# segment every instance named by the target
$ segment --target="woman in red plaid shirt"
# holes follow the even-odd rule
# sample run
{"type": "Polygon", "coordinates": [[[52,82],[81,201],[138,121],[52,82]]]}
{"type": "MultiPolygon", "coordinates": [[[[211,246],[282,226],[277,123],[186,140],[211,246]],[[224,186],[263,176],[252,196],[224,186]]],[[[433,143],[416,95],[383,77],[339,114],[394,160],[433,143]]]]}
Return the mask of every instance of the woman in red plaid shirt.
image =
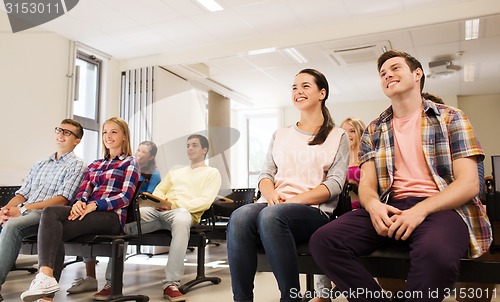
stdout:
{"type": "Polygon", "coordinates": [[[48,207],[43,211],[38,233],[39,272],[27,291],[22,293],[21,298],[25,301],[34,301],[41,298],[51,302],[53,296],[59,289],[58,281],[62,271],[65,253],[63,242],[88,234],[120,234],[126,218],[126,208],[129,204],[137,185],[139,177],[139,170],[137,160],[132,155],[129,130],[126,122],[120,118],[114,117],[109,119],[104,123],[102,131],[102,139],[104,147],[104,158],[97,160],[90,164],[85,172],[83,182],[72,206],[60,206],[48,207]]]}

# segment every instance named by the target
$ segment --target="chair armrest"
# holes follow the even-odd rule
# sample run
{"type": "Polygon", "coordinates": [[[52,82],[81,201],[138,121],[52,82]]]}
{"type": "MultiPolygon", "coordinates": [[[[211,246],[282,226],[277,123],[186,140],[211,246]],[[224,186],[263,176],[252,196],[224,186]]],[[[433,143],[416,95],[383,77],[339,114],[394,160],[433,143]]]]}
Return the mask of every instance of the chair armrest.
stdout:
{"type": "Polygon", "coordinates": [[[229,198],[219,195],[217,195],[217,200],[215,201],[220,201],[233,203],[234,201],[233,199],[229,198]]]}
{"type": "Polygon", "coordinates": [[[492,176],[486,176],[484,179],[485,183],[486,191],[487,194],[491,194],[493,193],[495,188],[494,187],[494,180],[492,176]]]}

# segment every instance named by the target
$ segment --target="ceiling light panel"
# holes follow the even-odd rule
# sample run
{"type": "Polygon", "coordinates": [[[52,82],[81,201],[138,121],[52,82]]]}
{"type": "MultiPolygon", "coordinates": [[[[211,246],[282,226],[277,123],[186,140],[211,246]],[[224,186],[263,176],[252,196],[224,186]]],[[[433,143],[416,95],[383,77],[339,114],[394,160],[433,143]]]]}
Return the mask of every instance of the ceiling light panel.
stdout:
{"type": "Polygon", "coordinates": [[[247,54],[250,55],[255,55],[266,54],[276,52],[276,48],[275,47],[271,47],[271,48],[260,49],[248,51],[247,54]]]}
{"type": "Polygon", "coordinates": [[[209,11],[212,12],[222,11],[224,8],[214,0],[197,0],[195,1],[209,11]]]}
{"type": "Polygon", "coordinates": [[[479,19],[475,18],[477,19],[470,19],[465,21],[465,40],[470,40],[477,39],[479,36],[479,26],[480,22],[479,19]]]}
{"type": "Polygon", "coordinates": [[[468,63],[464,65],[464,82],[471,82],[475,81],[475,64],[473,63],[468,63]]]}
{"type": "Polygon", "coordinates": [[[308,61],[298,50],[292,47],[293,48],[289,48],[283,49],[283,52],[289,57],[298,63],[301,64],[307,63],[308,61]]]}

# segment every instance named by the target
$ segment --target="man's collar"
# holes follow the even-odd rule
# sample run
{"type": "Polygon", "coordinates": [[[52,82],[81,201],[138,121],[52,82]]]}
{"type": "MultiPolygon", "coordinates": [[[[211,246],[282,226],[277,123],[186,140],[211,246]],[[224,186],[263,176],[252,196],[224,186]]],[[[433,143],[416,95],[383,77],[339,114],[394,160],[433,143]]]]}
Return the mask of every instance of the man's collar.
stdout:
{"type": "Polygon", "coordinates": [[[435,103],[429,100],[425,100],[424,98],[423,102],[424,112],[426,112],[426,114],[428,114],[430,113],[429,109],[430,110],[436,115],[440,115],[440,112],[437,107],[435,103]]]}
{"type": "MultiPolygon", "coordinates": [[[[426,114],[428,114],[433,111],[435,115],[440,115],[440,112],[436,106],[436,105],[433,101],[423,99],[423,109],[426,114]]],[[[393,113],[392,106],[390,106],[380,114],[380,118],[382,122],[387,122],[393,115],[393,113]]]]}
{"type": "Polygon", "coordinates": [[[107,157],[106,155],[105,159],[108,160],[112,160],[116,159],[123,160],[127,157],[124,153],[120,154],[119,156],[115,156],[115,157],[111,159],[109,154],[107,157]]]}
{"type": "Polygon", "coordinates": [[[53,153],[50,157],[50,159],[54,160],[55,161],[63,159],[70,154],[73,153],[74,150],[72,150],[62,155],[57,158],[57,153],[58,153],[57,151],[53,153]]]}

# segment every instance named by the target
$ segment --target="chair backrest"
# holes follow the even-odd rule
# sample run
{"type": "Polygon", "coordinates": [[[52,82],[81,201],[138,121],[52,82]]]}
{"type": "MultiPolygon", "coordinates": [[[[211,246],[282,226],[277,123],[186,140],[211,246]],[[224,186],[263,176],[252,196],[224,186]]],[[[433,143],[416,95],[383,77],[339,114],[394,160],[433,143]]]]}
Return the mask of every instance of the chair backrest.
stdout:
{"type": "Polygon", "coordinates": [[[355,184],[346,182],[344,185],[343,189],[339,197],[339,200],[337,206],[330,217],[330,220],[332,220],[339,217],[339,216],[352,210],[352,207],[351,200],[349,192],[357,192],[357,185],[355,184]]]}
{"type": "Polygon", "coordinates": [[[220,221],[221,219],[225,219],[229,218],[233,211],[242,206],[249,203],[253,203],[255,199],[255,188],[240,188],[236,189],[232,189],[232,193],[224,197],[233,200],[230,202],[221,201],[223,202],[215,201],[212,207],[213,216],[217,217],[214,219],[220,221]]]}
{"type": "Polygon", "coordinates": [[[491,222],[500,221],[500,155],[490,157],[492,158],[492,171],[493,177],[485,180],[486,190],[486,208],[488,217],[491,222]]]}
{"type": "Polygon", "coordinates": [[[478,174],[480,187],[479,196],[481,198],[485,191],[485,175],[484,162],[482,161],[478,163],[478,174]]]}
{"type": "Polygon", "coordinates": [[[232,193],[231,193],[225,197],[231,199],[235,202],[240,203],[244,203],[244,204],[253,202],[255,199],[255,188],[238,188],[236,189],[232,189],[232,193]]]}
{"type": "Polygon", "coordinates": [[[497,156],[491,156],[492,160],[492,171],[493,181],[494,188],[493,188],[495,192],[500,192],[500,155],[495,155],[497,156]]]}
{"type": "Polygon", "coordinates": [[[207,226],[211,229],[214,229],[215,227],[215,219],[216,221],[215,215],[216,217],[215,213],[213,204],[212,204],[209,209],[205,210],[202,215],[200,219],[200,224],[199,222],[198,226],[207,226]]]}
{"type": "Polygon", "coordinates": [[[15,192],[20,189],[20,186],[1,186],[0,189],[0,206],[4,206],[5,205],[15,196],[15,192]]]}
{"type": "Polygon", "coordinates": [[[145,180],[141,181],[140,180],[136,186],[136,189],[130,202],[128,207],[127,208],[127,216],[126,223],[136,222],[140,217],[139,209],[138,205],[137,200],[141,192],[141,188],[143,183],[147,181],[145,180]]]}

